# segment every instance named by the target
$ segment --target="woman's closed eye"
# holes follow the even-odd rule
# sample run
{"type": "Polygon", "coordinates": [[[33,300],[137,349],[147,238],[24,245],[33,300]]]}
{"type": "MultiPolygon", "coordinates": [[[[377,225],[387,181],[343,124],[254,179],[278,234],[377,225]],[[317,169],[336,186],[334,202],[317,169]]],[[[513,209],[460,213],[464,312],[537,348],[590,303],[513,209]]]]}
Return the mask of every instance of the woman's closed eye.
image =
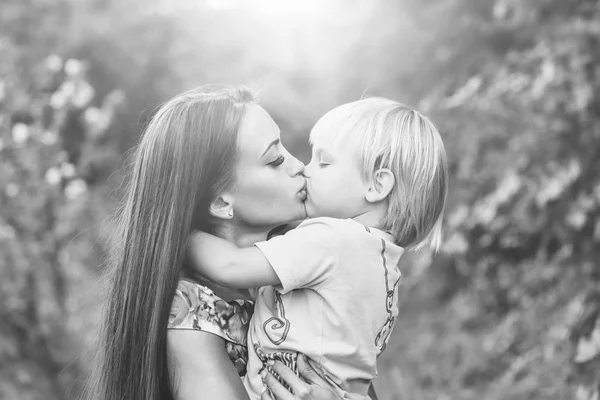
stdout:
{"type": "Polygon", "coordinates": [[[285,161],[285,157],[281,155],[276,159],[273,161],[268,163],[268,165],[275,167],[279,166],[280,165],[285,161]]]}

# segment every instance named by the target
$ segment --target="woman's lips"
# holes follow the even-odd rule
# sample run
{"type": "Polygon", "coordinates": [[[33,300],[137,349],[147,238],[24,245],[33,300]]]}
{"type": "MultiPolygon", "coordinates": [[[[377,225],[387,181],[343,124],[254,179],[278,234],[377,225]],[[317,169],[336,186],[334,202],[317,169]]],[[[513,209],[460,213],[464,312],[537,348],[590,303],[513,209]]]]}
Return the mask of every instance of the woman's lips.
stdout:
{"type": "Polygon", "coordinates": [[[307,194],[306,189],[304,189],[300,191],[299,190],[298,195],[302,201],[305,201],[307,197],[307,194]]]}
{"type": "Polygon", "coordinates": [[[307,186],[306,183],[305,183],[302,188],[298,191],[297,195],[299,196],[302,201],[305,201],[307,197],[307,189],[306,191],[307,186]]]}

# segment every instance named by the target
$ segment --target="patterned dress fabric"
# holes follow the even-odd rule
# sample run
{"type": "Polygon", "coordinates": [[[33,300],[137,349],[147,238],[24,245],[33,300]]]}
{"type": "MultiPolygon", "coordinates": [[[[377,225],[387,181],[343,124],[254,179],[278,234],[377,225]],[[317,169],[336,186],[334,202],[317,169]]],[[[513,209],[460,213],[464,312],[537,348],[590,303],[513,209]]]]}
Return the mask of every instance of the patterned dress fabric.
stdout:
{"type": "Polygon", "coordinates": [[[239,375],[242,376],[246,374],[246,367],[248,358],[247,343],[247,337],[249,322],[253,312],[254,303],[250,301],[238,300],[227,302],[218,297],[210,288],[188,280],[180,280],[172,303],[167,329],[183,329],[209,332],[225,339],[226,350],[239,375]]]}

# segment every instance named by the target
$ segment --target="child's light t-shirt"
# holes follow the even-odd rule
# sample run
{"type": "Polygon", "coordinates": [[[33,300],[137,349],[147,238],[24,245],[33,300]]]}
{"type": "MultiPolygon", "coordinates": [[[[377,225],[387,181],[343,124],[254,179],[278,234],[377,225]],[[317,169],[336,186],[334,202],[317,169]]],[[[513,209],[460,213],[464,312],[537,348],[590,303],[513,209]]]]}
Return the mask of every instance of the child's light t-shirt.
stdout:
{"type": "Polygon", "coordinates": [[[368,228],[350,219],[316,218],[302,222],[295,230],[256,245],[268,260],[281,281],[280,287],[263,287],[259,289],[249,330],[248,347],[249,352],[248,371],[243,383],[252,399],[260,398],[263,386],[260,374],[267,359],[281,360],[294,370],[299,353],[305,354],[320,375],[339,388],[340,394],[347,398],[365,398],[371,381],[377,375],[376,360],[385,347],[397,315],[397,289],[401,274],[397,265],[404,249],[394,244],[391,235],[373,228],[368,228]]]}

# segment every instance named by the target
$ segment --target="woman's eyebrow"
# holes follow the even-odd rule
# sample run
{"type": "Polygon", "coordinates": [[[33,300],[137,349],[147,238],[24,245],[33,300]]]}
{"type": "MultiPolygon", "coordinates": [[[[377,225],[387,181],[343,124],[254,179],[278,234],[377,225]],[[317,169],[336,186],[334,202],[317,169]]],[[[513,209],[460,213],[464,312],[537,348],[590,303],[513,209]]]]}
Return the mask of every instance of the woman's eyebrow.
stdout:
{"type": "Polygon", "coordinates": [[[261,156],[261,158],[269,151],[271,147],[278,145],[280,143],[280,139],[276,139],[272,141],[268,146],[261,156]]]}

